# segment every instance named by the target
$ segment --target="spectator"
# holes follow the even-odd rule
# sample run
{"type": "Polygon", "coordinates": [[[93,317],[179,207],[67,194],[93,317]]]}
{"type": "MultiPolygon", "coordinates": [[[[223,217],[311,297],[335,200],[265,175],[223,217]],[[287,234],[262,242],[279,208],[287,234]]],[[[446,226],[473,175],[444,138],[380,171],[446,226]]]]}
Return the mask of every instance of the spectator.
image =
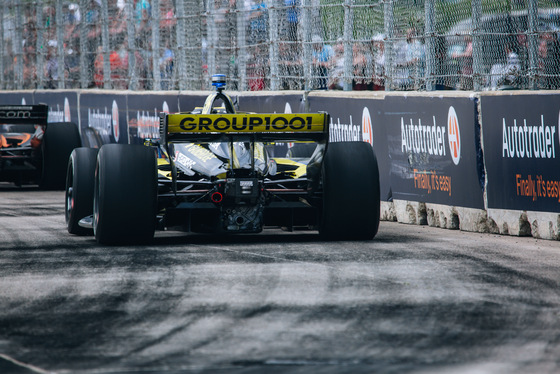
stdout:
{"type": "Polygon", "coordinates": [[[281,84],[281,89],[286,90],[298,90],[302,89],[301,78],[303,75],[303,68],[301,60],[297,53],[297,49],[293,48],[287,43],[279,43],[279,58],[280,74],[283,78],[281,84]]]}
{"type": "Polygon", "coordinates": [[[136,30],[136,45],[138,49],[135,60],[138,71],[137,76],[139,80],[138,89],[151,89],[152,80],[148,79],[148,78],[153,70],[151,65],[152,61],[152,36],[151,13],[151,8],[150,3],[146,0],[139,0],[136,9],[137,13],[140,17],[136,30]]]}
{"type": "Polygon", "coordinates": [[[434,89],[437,90],[449,90],[453,89],[452,84],[449,80],[450,79],[444,76],[449,73],[450,69],[448,59],[447,42],[445,36],[439,35],[434,38],[435,47],[434,48],[435,52],[434,67],[434,71],[435,77],[433,77],[434,89]]]}
{"type": "Polygon", "coordinates": [[[100,44],[97,48],[97,53],[94,62],[93,82],[95,88],[103,88],[104,85],[103,80],[104,75],[103,64],[103,59],[104,61],[102,47],[100,44]]]}
{"type": "Polygon", "coordinates": [[[148,0],[139,0],[136,2],[135,15],[136,22],[139,26],[144,20],[151,18],[151,5],[148,0]]]}
{"type": "Polygon", "coordinates": [[[22,43],[23,45],[23,89],[32,89],[37,88],[37,75],[36,66],[37,54],[36,50],[37,40],[37,26],[32,11],[28,8],[26,11],[26,22],[24,23],[22,43]]]}
{"type": "Polygon", "coordinates": [[[458,59],[460,68],[460,72],[459,89],[464,90],[473,90],[473,52],[472,37],[469,35],[465,35],[465,48],[463,52],[459,53],[454,53],[451,57],[458,59]]]}
{"type": "Polygon", "coordinates": [[[257,91],[264,90],[265,86],[266,69],[268,61],[266,57],[267,56],[266,49],[264,45],[257,45],[252,56],[247,63],[247,74],[249,90],[253,91],[257,91]]]}
{"type": "Polygon", "coordinates": [[[88,28],[87,36],[86,49],[88,52],[87,64],[88,64],[87,72],[93,72],[93,74],[88,77],[88,81],[90,81],[89,88],[98,87],[98,83],[93,75],[95,75],[96,67],[95,65],[98,54],[97,52],[101,45],[101,31],[100,10],[100,6],[95,0],[91,0],[86,13],[85,9],[85,23],[81,26],[88,28]]]}
{"type": "Polygon", "coordinates": [[[111,20],[110,21],[109,32],[112,44],[117,45],[125,40],[127,35],[127,20],[125,8],[125,0],[117,0],[111,10],[110,15],[111,20]]]}
{"type": "Polygon", "coordinates": [[[286,8],[286,24],[284,40],[292,42],[296,42],[298,39],[298,32],[299,12],[300,0],[284,0],[284,5],[286,8]]]}
{"type": "Polygon", "coordinates": [[[59,60],[57,54],[57,41],[53,40],[48,41],[47,60],[45,67],[45,76],[47,79],[45,88],[52,89],[58,88],[58,84],[61,77],[59,77],[58,72],[58,68],[59,60]]]}
{"type": "Polygon", "coordinates": [[[560,41],[556,32],[548,32],[544,34],[539,46],[539,53],[540,61],[539,68],[541,75],[540,84],[539,86],[544,89],[556,89],[560,87],[560,64],[557,62],[560,61],[560,41]]]}
{"type": "Polygon", "coordinates": [[[399,55],[396,60],[397,74],[398,79],[397,82],[400,90],[411,90],[422,86],[423,71],[424,48],[416,34],[416,30],[412,28],[407,29],[406,42],[399,45],[399,55]]]}
{"type": "Polygon", "coordinates": [[[521,67],[517,53],[513,51],[512,47],[509,44],[505,47],[507,58],[506,64],[497,63],[492,66],[490,73],[490,89],[495,90],[499,88],[511,88],[518,87],[518,79],[521,71],[521,67]]]}
{"type": "Polygon", "coordinates": [[[68,7],[68,12],[65,17],[64,49],[65,57],[65,64],[68,70],[67,74],[66,87],[69,88],[80,88],[80,71],[79,62],[80,51],[79,42],[80,38],[79,31],[79,25],[81,18],[78,4],[72,3],[68,7]]]}
{"type": "Polygon", "coordinates": [[[384,51],[385,47],[385,38],[383,34],[377,34],[373,39],[373,44],[372,42],[374,59],[373,64],[373,90],[376,91],[385,89],[385,55],[384,51]]]}
{"type": "Polygon", "coordinates": [[[527,35],[523,31],[519,30],[516,36],[517,44],[516,52],[519,57],[521,71],[521,75],[519,81],[520,87],[527,88],[529,84],[528,72],[529,72],[529,51],[527,35]]]}
{"type": "Polygon", "coordinates": [[[394,76],[393,75],[394,80],[393,82],[398,90],[406,90],[410,85],[410,77],[408,67],[407,57],[408,53],[408,46],[407,39],[398,38],[400,39],[394,44],[394,51],[395,55],[394,59],[395,63],[394,76]]]}
{"type": "Polygon", "coordinates": [[[111,79],[113,88],[118,89],[127,89],[128,87],[127,81],[128,61],[128,52],[126,48],[126,40],[123,40],[119,45],[117,49],[112,51],[109,58],[110,58],[111,79]]]}
{"type": "Polygon", "coordinates": [[[330,45],[324,44],[322,38],[318,35],[314,35],[312,38],[312,45],[313,49],[312,53],[313,77],[316,83],[312,85],[312,89],[327,89],[328,78],[329,74],[329,69],[332,64],[332,61],[334,57],[334,50],[330,45]]]}
{"type": "Polygon", "coordinates": [[[264,0],[253,0],[250,6],[249,21],[249,36],[250,44],[258,44],[266,42],[268,35],[268,14],[264,0]]]}
{"type": "Polygon", "coordinates": [[[368,81],[371,74],[368,74],[368,65],[372,64],[368,62],[367,57],[365,53],[363,43],[355,42],[352,47],[353,55],[353,72],[354,78],[352,82],[352,90],[367,90],[371,88],[368,81]]]}
{"type": "Polygon", "coordinates": [[[329,78],[329,89],[334,90],[344,90],[344,42],[340,38],[335,45],[333,49],[334,51],[334,55],[332,59],[332,67],[329,78]]]}
{"type": "MultiPolygon", "coordinates": [[[[160,0],[160,12],[161,16],[160,25],[160,29],[170,33],[174,32],[175,27],[177,22],[174,10],[173,0],[160,0]]],[[[119,1],[125,1],[121,0],[119,1]]]]}
{"type": "MultiPolygon", "coordinates": [[[[127,89],[126,73],[128,66],[128,57],[124,43],[116,50],[114,50],[109,54],[110,70],[110,81],[114,89],[127,89]]],[[[97,50],[97,54],[94,65],[94,82],[96,88],[104,88],[104,58],[102,48],[100,45],[97,50]]]]}
{"type": "Polygon", "coordinates": [[[23,42],[24,51],[23,56],[23,87],[26,89],[33,89],[37,87],[36,61],[36,54],[34,45],[29,44],[25,39],[23,42]]]}
{"type": "Polygon", "coordinates": [[[161,88],[164,90],[168,90],[173,88],[172,79],[173,75],[174,61],[174,54],[169,44],[170,44],[169,39],[166,39],[165,46],[163,53],[159,61],[159,65],[161,80],[161,88]]]}

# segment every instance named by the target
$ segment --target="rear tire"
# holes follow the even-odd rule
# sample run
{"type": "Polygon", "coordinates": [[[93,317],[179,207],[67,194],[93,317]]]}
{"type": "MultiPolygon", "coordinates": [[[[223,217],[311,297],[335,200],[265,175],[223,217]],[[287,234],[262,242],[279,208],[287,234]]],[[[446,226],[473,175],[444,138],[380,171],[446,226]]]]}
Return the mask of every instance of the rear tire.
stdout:
{"type": "Polygon", "coordinates": [[[65,187],[66,174],[69,157],[74,148],[81,147],[81,141],[79,131],[75,123],[61,122],[59,123],[48,123],[45,132],[42,143],[42,166],[41,175],[39,183],[41,189],[54,190],[63,190],[65,187]]]}
{"type": "Polygon", "coordinates": [[[341,142],[339,143],[330,143],[325,154],[322,173],[323,189],[323,205],[321,221],[319,231],[323,238],[329,240],[370,240],[374,238],[378,230],[380,213],[380,194],[378,165],[375,154],[370,144],[363,142],[341,142]]]}
{"type": "Polygon", "coordinates": [[[93,235],[93,230],[79,226],[79,220],[93,214],[93,200],[96,162],[97,160],[98,149],[88,148],[75,148],[69,157],[66,184],[65,215],[68,232],[77,235],[93,235]]]}
{"type": "Polygon", "coordinates": [[[142,145],[131,145],[110,144],[100,147],[95,175],[93,225],[96,239],[99,243],[108,245],[140,243],[146,242],[152,239],[155,231],[157,208],[157,169],[155,153],[153,149],[142,145]]]}

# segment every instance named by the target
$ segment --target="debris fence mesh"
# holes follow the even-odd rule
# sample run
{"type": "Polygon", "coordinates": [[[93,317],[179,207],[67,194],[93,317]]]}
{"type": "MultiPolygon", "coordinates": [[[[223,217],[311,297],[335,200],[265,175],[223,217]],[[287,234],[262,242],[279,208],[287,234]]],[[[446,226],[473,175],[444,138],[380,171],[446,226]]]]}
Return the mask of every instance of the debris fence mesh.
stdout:
{"type": "Polygon", "coordinates": [[[447,90],[559,89],[560,83],[560,0],[219,0],[5,0],[0,8],[0,27],[3,32],[0,41],[0,89],[69,89],[200,90],[209,88],[209,76],[218,73],[227,74],[229,88],[241,91],[256,90],[447,90]]]}

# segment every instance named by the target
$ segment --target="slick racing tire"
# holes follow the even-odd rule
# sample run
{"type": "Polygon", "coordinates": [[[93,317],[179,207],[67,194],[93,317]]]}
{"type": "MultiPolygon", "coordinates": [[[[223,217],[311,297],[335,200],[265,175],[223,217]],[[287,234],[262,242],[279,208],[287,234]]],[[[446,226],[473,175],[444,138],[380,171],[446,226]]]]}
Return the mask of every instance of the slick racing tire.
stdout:
{"type": "Polygon", "coordinates": [[[79,226],[79,220],[93,214],[93,206],[94,180],[98,149],[81,147],[73,150],[69,158],[67,171],[65,201],[65,215],[68,232],[72,234],[81,235],[93,235],[93,230],[79,226]]]}
{"type": "Polygon", "coordinates": [[[140,145],[107,144],[101,147],[98,156],[95,174],[93,225],[96,240],[101,244],[110,245],[144,243],[153,238],[156,225],[157,203],[157,167],[154,149],[140,145]]]}
{"type": "Polygon", "coordinates": [[[41,189],[52,190],[63,190],[65,187],[66,174],[69,157],[74,148],[81,147],[81,140],[78,128],[76,124],[68,122],[61,122],[59,123],[48,123],[44,135],[41,148],[42,152],[42,165],[39,185],[41,189]]]}
{"type": "Polygon", "coordinates": [[[326,151],[322,171],[323,193],[323,205],[319,231],[321,236],[327,240],[372,240],[378,231],[380,215],[380,194],[378,165],[375,154],[370,144],[363,142],[341,142],[329,144],[326,151]]]}

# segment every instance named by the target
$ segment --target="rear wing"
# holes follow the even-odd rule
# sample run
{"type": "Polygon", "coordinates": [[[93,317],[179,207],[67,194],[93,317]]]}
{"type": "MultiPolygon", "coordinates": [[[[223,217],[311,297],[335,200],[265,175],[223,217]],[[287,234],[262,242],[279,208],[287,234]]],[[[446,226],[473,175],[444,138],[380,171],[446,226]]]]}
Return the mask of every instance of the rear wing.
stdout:
{"type": "Polygon", "coordinates": [[[324,141],[328,140],[329,116],[326,112],[319,113],[285,114],[257,114],[253,113],[231,114],[168,114],[162,113],[160,119],[160,136],[163,143],[187,141],[218,141],[234,137],[247,136],[256,141],[297,140],[324,141]]]}
{"type": "Polygon", "coordinates": [[[37,105],[0,105],[0,124],[29,124],[46,125],[48,116],[48,106],[43,104],[37,105]]]}

